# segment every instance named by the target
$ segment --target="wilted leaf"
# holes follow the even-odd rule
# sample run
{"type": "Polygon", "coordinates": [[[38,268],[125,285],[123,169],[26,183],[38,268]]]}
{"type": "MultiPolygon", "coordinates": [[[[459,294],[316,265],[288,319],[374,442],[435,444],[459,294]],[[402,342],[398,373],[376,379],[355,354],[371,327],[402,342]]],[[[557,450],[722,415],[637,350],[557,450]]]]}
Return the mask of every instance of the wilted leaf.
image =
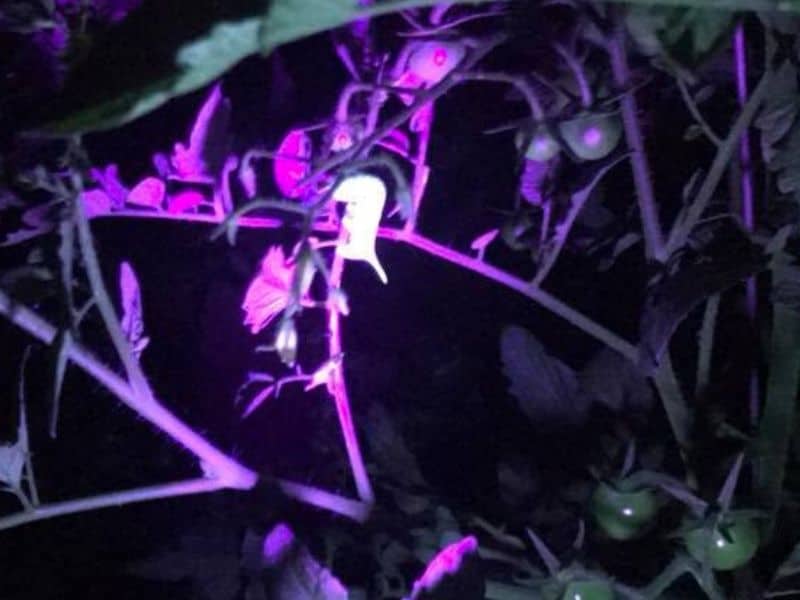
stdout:
{"type": "Polygon", "coordinates": [[[503,331],[501,337],[501,352],[504,373],[510,381],[509,391],[518,401],[520,409],[537,425],[570,424],[578,424],[586,417],[591,400],[580,389],[578,379],[574,371],[549,354],[538,340],[529,331],[517,326],[508,326],[503,331]]]}

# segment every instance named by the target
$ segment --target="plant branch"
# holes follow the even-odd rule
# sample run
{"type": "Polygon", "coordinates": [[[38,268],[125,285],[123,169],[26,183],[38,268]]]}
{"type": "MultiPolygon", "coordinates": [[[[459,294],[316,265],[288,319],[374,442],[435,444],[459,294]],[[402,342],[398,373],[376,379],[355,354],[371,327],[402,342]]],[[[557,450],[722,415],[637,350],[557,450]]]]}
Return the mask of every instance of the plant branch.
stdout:
{"type": "Polygon", "coordinates": [[[74,203],[74,212],[78,234],[78,241],[84,261],[85,268],[94,299],[112,343],[124,367],[131,386],[141,397],[140,402],[155,402],[149,383],[132,351],[129,343],[122,331],[118,317],[104,283],[89,224],[80,196],[76,196],[74,203]]]}
{"type": "Polygon", "coordinates": [[[402,242],[461,267],[466,268],[522,294],[569,322],[579,329],[615,350],[633,362],[638,361],[638,350],[634,345],[538,287],[507,272],[455,250],[441,245],[417,233],[407,233],[401,230],[380,227],[378,233],[381,238],[402,242]]]}
{"type": "Polygon", "coordinates": [[[616,86],[620,89],[630,91],[622,96],[620,100],[622,119],[627,143],[632,153],[630,158],[639,209],[643,227],[646,255],[648,259],[663,262],[668,255],[663,252],[663,235],[660,223],[657,204],[654,193],[644,141],[638,119],[638,107],[634,91],[630,89],[632,83],[630,70],[627,60],[624,28],[620,20],[616,23],[613,33],[606,43],[616,86]]]}
{"type": "Polygon", "coordinates": [[[712,198],[718,184],[729,165],[731,159],[739,146],[741,136],[749,126],[761,104],[766,97],[772,76],[770,72],[766,72],[763,76],[734,123],[728,135],[719,147],[710,169],[693,201],[688,207],[684,215],[677,220],[672,229],[665,247],[664,256],[667,257],[683,246],[691,233],[701,218],[712,198]]]}
{"type": "Polygon", "coordinates": [[[25,465],[26,480],[27,480],[31,503],[35,506],[39,506],[40,502],[34,471],[32,455],[30,447],[30,437],[28,433],[26,397],[25,388],[25,373],[31,350],[31,346],[27,345],[24,351],[20,368],[20,377],[18,389],[19,403],[21,413],[20,417],[22,421],[22,429],[26,432],[25,465]]]}
{"type": "Polygon", "coordinates": [[[35,508],[0,518],[0,530],[8,529],[28,523],[60,516],[95,510],[112,506],[120,506],[133,503],[200,493],[213,492],[227,487],[225,483],[215,479],[201,478],[188,480],[126,490],[92,496],[79,499],[41,505],[35,508]]]}
{"type": "Polygon", "coordinates": [[[721,138],[715,133],[703,116],[700,111],[694,100],[687,89],[686,84],[680,76],[676,74],[675,79],[685,104],[690,113],[705,135],[715,146],[720,146],[722,142],[721,138]]]}
{"type": "MultiPolygon", "coordinates": [[[[359,496],[365,502],[371,504],[375,502],[374,493],[362,457],[352,417],[343,366],[344,360],[338,360],[335,364],[329,379],[329,388],[334,399],[346,449],[359,496]]],[[[329,360],[342,355],[340,313],[332,303],[328,303],[328,342],[329,360]]],[[[329,286],[340,289],[344,266],[344,259],[338,253],[334,253],[329,279],[329,286]]]]}

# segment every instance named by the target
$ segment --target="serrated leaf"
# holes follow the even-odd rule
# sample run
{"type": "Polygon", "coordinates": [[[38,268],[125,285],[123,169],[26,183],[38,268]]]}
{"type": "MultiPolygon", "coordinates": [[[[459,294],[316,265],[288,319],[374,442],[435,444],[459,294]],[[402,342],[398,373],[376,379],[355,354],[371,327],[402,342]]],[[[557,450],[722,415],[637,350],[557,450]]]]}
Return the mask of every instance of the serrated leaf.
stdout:
{"type": "Polygon", "coordinates": [[[575,372],[570,368],[549,354],[535,336],[525,329],[517,326],[509,326],[503,329],[501,337],[501,353],[504,374],[510,380],[509,393],[517,399],[520,409],[536,425],[578,424],[587,416],[590,400],[581,390],[575,372]]]}

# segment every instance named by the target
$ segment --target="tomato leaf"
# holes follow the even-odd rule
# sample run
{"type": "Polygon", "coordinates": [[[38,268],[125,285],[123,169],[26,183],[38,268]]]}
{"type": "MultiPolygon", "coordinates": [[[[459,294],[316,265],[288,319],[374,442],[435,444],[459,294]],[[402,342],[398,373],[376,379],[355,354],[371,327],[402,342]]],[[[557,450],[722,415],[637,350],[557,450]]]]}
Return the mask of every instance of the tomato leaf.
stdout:
{"type": "Polygon", "coordinates": [[[509,392],[515,397],[522,412],[536,425],[578,424],[584,420],[587,415],[591,399],[581,390],[576,373],[569,367],[549,354],[536,337],[524,328],[516,326],[509,326],[504,329],[501,336],[501,354],[503,365],[503,372],[510,381],[509,392]]]}

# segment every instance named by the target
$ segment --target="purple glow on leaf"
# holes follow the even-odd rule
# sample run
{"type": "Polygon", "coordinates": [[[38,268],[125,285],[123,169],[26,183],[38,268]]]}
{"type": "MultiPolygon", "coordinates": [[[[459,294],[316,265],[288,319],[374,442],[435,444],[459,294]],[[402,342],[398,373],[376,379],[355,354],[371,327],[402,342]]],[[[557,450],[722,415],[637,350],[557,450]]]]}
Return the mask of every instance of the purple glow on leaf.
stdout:
{"type": "Polygon", "coordinates": [[[123,207],[130,191],[123,185],[119,177],[117,164],[110,164],[103,168],[92,168],[90,171],[91,176],[100,186],[110,199],[115,210],[123,207]]]}
{"type": "Polygon", "coordinates": [[[388,281],[385,271],[378,260],[375,250],[375,243],[377,232],[386,198],[386,189],[382,180],[375,176],[362,174],[349,177],[341,182],[332,195],[336,201],[347,203],[342,222],[341,240],[336,252],[344,258],[350,260],[363,260],[372,266],[384,284],[388,281]]]}
{"type": "Polygon", "coordinates": [[[265,565],[271,567],[280,564],[288,555],[295,543],[296,538],[290,527],[284,523],[278,523],[267,535],[264,539],[262,553],[265,565]]]}
{"type": "Polygon", "coordinates": [[[543,201],[542,189],[544,181],[550,169],[550,165],[548,162],[531,160],[526,160],[523,173],[520,184],[520,193],[529,203],[535,206],[541,206],[543,201]]]}
{"type": "Polygon", "coordinates": [[[111,212],[112,204],[111,200],[107,193],[99,189],[95,189],[82,192],[81,197],[87,218],[91,218],[107,214],[111,212]]]}
{"type": "Polygon", "coordinates": [[[256,174],[251,162],[248,161],[247,163],[243,164],[239,171],[239,180],[245,192],[247,198],[251,199],[255,197],[257,193],[257,183],[256,174]]]}
{"type": "Polygon", "coordinates": [[[465,557],[477,550],[478,544],[477,539],[473,536],[468,536],[445,547],[430,561],[421,577],[415,581],[409,600],[415,600],[424,591],[429,591],[436,587],[446,576],[455,574],[460,568],[465,557]]]}
{"type": "Polygon", "coordinates": [[[193,211],[205,201],[206,199],[203,193],[195,189],[185,189],[169,195],[167,211],[172,214],[178,214],[186,212],[193,211]]]}
{"type": "Polygon", "coordinates": [[[299,182],[305,178],[310,172],[310,160],[312,149],[310,138],[303,130],[296,129],[289,131],[282,141],[277,151],[278,156],[273,163],[273,174],[276,185],[283,195],[292,198],[302,195],[304,189],[298,186],[299,182]]]}
{"type": "Polygon", "coordinates": [[[288,303],[294,268],[286,263],[282,247],[273,245],[262,259],[260,271],[251,282],[246,293],[242,307],[246,312],[244,324],[249,325],[253,334],[257,333],[265,327],[281,312],[285,309],[288,303]]]}
{"type": "Polygon", "coordinates": [[[150,208],[160,209],[163,203],[166,192],[166,187],[163,181],[154,177],[147,177],[138,183],[129,193],[127,199],[127,203],[150,208]]]}

